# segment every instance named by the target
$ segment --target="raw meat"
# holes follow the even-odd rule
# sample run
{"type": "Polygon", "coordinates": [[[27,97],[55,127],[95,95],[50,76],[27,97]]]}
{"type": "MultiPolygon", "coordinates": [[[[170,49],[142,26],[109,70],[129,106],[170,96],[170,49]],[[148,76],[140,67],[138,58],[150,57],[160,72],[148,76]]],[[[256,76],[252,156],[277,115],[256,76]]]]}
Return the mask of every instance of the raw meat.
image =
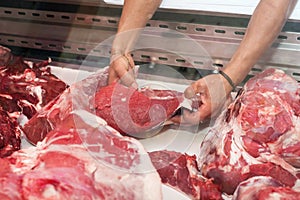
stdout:
{"type": "MultiPolygon", "coordinates": [[[[140,200],[161,199],[161,181],[151,162],[149,157],[139,142],[132,138],[122,136],[108,126],[102,124],[96,123],[97,117],[93,118],[86,118],[88,114],[84,112],[70,115],[63,123],[64,125],[49,133],[46,138],[35,147],[19,151],[8,157],[0,161],[8,163],[7,168],[11,170],[4,174],[0,172],[0,180],[6,180],[10,176],[15,176],[14,181],[8,185],[13,184],[13,188],[18,188],[14,191],[15,196],[8,196],[12,199],[87,199],[95,200],[102,199],[132,199],[140,200]]],[[[2,192],[0,188],[0,194],[9,195],[7,191],[2,192]]]]}
{"type": "Polygon", "coordinates": [[[20,187],[21,183],[21,179],[17,174],[13,173],[11,168],[10,163],[8,160],[1,158],[0,159],[0,199],[7,200],[20,200],[21,198],[21,192],[20,187]]]}
{"type": "Polygon", "coordinates": [[[16,120],[16,119],[9,117],[9,116],[6,111],[2,110],[1,106],[0,108],[0,157],[4,157],[7,156],[20,149],[21,140],[20,138],[21,134],[21,130],[16,120]]]}
{"type": "Polygon", "coordinates": [[[107,83],[108,71],[106,67],[105,69],[101,69],[94,74],[91,75],[85,79],[77,82],[72,85],[56,98],[50,102],[45,106],[36,114],[25,124],[23,129],[28,141],[34,144],[44,139],[48,132],[54,129],[62,123],[62,121],[69,117],[72,111],[77,110],[85,110],[93,113],[90,103],[91,100],[94,96],[97,88],[105,86],[107,83]]]}
{"type": "Polygon", "coordinates": [[[300,196],[300,192],[297,192],[288,187],[285,187],[273,178],[264,176],[257,176],[259,177],[254,177],[247,180],[241,183],[238,187],[233,196],[232,200],[275,200],[273,199],[282,200],[298,200],[300,196]]]}
{"type": "Polygon", "coordinates": [[[163,183],[168,185],[188,195],[191,199],[212,200],[222,199],[220,189],[217,185],[213,184],[212,181],[202,177],[198,168],[196,160],[196,156],[191,156],[177,152],[164,150],[165,151],[155,151],[149,153],[151,159],[161,178],[163,183]]]}
{"type": "Polygon", "coordinates": [[[217,120],[215,124],[209,132],[201,145],[199,157],[199,163],[203,175],[213,179],[215,183],[221,185],[223,191],[229,194],[232,194],[240,182],[254,176],[271,176],[284,186],[293,187],[300,176],[299,169],[298,171],[300,156],[300,146],[299,89],[298,83],[293,79],[280,70],[268,69],[257,76],[248,81],[235,100],[229,107],[217,120]]]}
{"type": "Polygon", "coordinates": [[[20,121],[22,121],[20,117],[22,114],[29,118],[30,118],[45,105],[53,99],[67,87],[67,85],[52,74],[47,66],[49,61],[37,63],[26,62],[20,57],[14,56],[9,49],[0,46],[0,127],[0,157],[4,157],[9,155],[15,151],[20,149],[21,139],[20,141],[21,130],[19,126],[20,121]]]}
{"type": "Polygon", "coordinates": [[[109,125],[123,133],[125,132],[138,138],[138,133],[144,130],[154,126],[158,123],[163,121],[173,113],[177,108],[182,95],[174,91],[169,91],[149,90],[149,89],[139,92],[116,83],[115,85],[106,86],[107,84],[108,70],[105,68],[98,71],[94,74],[81,81],[77,82],[71,86],[58,97],[41,109],[41,111],[25,124],[24,131],[29,141],[34,144],[43,139],[49,131],[53,130],[57,126],[72,112],[75,110],[85,110],[91,113],[98,115],[108,122],[109,125]],[[130,98],[130,103],[128,106],[127,101],[123,102],[124,98],[130,98]],[[130,115],[132,115],[133,121],[130,120],[130,115]]]}
{"type": "Polygon", "coordinates": [[[117,130],[121,133],[136,137],[140,137],[140,134],[166,120],[170,117],[179,106],[182,96],[182,94],[175,91],[167,90],[153,90],[146,88],[138,91],[133,88],[129,88],[120,84],[116,83],[99,89],[95,96],[95,104],[96,114],[107,121],[108,125],[109,125],[117,130]]]}
{"type": "Polygon", "coordinates": [[[40,63],[25,62],[22,57],[18,57],[11,55],[9,62],[4,65],[0,65],[0,106],[5,110],[9,112],[11,116],[17,118],[20,114],[24,114],[27,118],[31,118],[35,113],[61,93],[67,88],[66,84],[55,76],[50,72],[50,68],[48,67],[49,61],[40,62],[40,63]]]}

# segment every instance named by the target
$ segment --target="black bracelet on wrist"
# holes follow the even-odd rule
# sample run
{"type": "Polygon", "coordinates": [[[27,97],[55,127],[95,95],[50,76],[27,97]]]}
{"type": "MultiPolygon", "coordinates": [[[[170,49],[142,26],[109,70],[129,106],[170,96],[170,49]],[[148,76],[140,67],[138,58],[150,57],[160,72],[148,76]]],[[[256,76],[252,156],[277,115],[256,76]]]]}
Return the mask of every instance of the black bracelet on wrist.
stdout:
{"type": "Polygon", "coordinates": [[[235,85],[231,78],[224,72],[220,70],[218,71],[220,75],[221,74],[228,82],[231,86],[233,91],[234,91],[236,86],[235,85]]]}

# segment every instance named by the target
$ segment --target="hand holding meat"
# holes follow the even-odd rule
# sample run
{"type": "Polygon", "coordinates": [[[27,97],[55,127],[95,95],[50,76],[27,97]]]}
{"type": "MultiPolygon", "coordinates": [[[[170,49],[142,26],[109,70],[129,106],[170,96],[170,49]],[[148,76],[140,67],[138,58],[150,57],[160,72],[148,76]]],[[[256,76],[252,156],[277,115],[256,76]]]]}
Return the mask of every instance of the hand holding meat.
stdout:
{"type": "MultiPolygon", "coordinates": [[[[293,10],[296,1],[292,0],[288,1],[282,0],[275,1],[265,0],[261,0],[252,15],[245,34],[236,51],[227,65],[223,68],[224,72],[231,78],[235,84],[241,83],[261,56],[270,46],[282,28],[286,20],[293,10]]],[[[195,124],[207,118],[211,115],[214,116],[223,106],[229,92],[227,82],[225,88],[223,86],[219,87],[218,82],[213,82],[221,77],[218,75],[211,75],[197,81],[189,87],[186,91],[188,98],[198,94],[202,102],[197,112],[190,113],[186,110],[182,118],[174,118],[174,121],[191,124],[195,124]]],[[[125,0],[118,28],[117,35],[139,29],[143,28],[159,6],[162,0],[153,0],[141,1],[125,0]]],[[[139,33],[137,30],[136,34],[128,34],[128,40],[120,40],[116,43],[118,47],[122,47],[122,49],[133,49],[135,39],[138,37],[139,33]],[[125,47],[122,41],[126,41],[125,47]]],[[[110,73],[111,73],[110,77],[116,77],[125,74],[126,68],[122,70],[118,69],[117,64],[112,64],[110,73]]],[[[224,82],[226,79],[220,79],[224,82]]]]}
{"type": "Polygon", "coordinates": [[[193,100],[194,103],[196,99],[197,105],[192,106],[198,106],[197,110],[193,112],[187,111],[189,110],[184,110],[183,115],[172,118],[172,122],[179,123],[185,125],[195,125],[208,119],[211,117],[214,117],[219,113],[226,107],[227,107],[231,100],[231,96],[229,95],[231,90],[231,86],[218,74],[212,74],[198,80],[190,85],[185,91],[185,97],[193,100]]]}
{"type": "Polygon", "coordinates": [[[111,58],[111,63],[109,69],[109,73],[108,84],[115,83],[113,82],[119,81],[123,84],[127,86],[131,86],[135,88],[137,88],[137,84],[135,80],[134,62],[131,55],[128,53],[123,55],[118,53],[119,54],[113,54],[111,58]]]}

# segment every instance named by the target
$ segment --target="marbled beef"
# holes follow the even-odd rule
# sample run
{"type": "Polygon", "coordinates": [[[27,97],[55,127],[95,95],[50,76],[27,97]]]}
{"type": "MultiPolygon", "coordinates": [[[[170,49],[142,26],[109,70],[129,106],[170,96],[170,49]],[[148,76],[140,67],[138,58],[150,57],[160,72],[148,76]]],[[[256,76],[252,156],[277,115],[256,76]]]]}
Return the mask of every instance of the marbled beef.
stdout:
{"type": "Polygon", "coordinates": [[[258,176],[249,179],[241,183],[238,187],[233,196],[232,200],[287,200],[298,200],[300,196],[300,192],[294,191],[292,188],[284,186],[274,179],[270,177],[264,176],[258,176]]]}
{"type": "Polygon", "coordinates": [[[299,116],[300,110],[299,86],[296,80],[287,75],[282,70],[268,69],[257,76],[248,81],[235,100],[223,114],[218,119],[209,132],[201,145],[199,157],[199,163],[203,175],[213,179],[215,184],[219,184],[225,193],[232,194],[241,182],[255,176],[270,176],[284,186],[292,188],[300,177],[299,169],[300,151],[300,120],[299,116]]]}
{"type": "Polygon", "coordinates": [[[70,114],[68,118],[59,126],[48,134],[46,138],[35,147],[21,150],[4,159],[0,159],[0,164],[5,168],[0,171],[0,191],[0,197],[16,200],[43,199],[45,200],[56,199],[66,200],[71,199],[87,199],[91,200],[108,199],[127,199],[138,200],[142,199],[147,200],[162,199],[161,181],[156,171],[153,166],[147,153],[138,141],[129,137],[124,137],[104,123],[95,123],[96,118],[87,120],[83,113],[70,114]]]}
{"type": "Polygon", "coordinates": [[[117,130],[121,133],[136,137],[137,137],[145,131],[163,122],[169,118],[179,106],[182,98],[182,94],[178,92],[169,90],[155,90],[148,88],[144,88],[139,91],[133,88],[129,88],[120,84],[116,83],[99,89],[95,96],[95,104],[96,114],[106,120],[109,125],[117,130]]]}
{"type": "Polygon", "coordinates": [[[20,116],[24,115],[28,118],[30,118],[39,110],[64,90],[66,89],[67,85],[52,74],[51,74],[48,61],[39,63],[25,62],[22,57],[14,56],[7,48],[0,46],[0,127],[0,157],[4,157],[9,155],[15,151],[20,149],[20,142],[21,130],[19,126],[20,116]]]}
{"type": "Polygon", "coordinates": [[[222,199],[221,192],[219,186],[213,183],[212,184],[212,180],[207,179],[201,175],[200,171],[199,171],[195,155],[193,156],[172,151],[162,150],[164,151],[155,151],[149,153],[151,160],[154,166],[157,170],[161,178],[163,183],[175,189],[188,195],[191,199],[204,200],[218,200],[222,199]]]}

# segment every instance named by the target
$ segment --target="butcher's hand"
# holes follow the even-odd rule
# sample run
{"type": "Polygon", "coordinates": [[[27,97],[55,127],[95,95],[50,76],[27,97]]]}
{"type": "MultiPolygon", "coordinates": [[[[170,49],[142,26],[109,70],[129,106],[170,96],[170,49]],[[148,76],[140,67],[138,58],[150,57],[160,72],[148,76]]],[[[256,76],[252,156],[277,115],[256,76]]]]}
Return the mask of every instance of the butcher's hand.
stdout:
{"type": "Polygon", "coordinates": [[[189,87],[187,87],[184,93],[185,97],[191,99],[198,99],[198,110],[191,112],[187,110],[184,110],[182,116],[176,116],[170,120],[176,123],[183,125],[196,125],[207,120],[211,119],[215,117],[223,110],[227,107],[232,100],[231,96],[232,86],[228,83],[226,79],[219,74],[212,74],[204,77],[191,84],[189,87]]]}
{"type": "Polygon", "coordinates": [[[112,55],[111,58],[109,69],[108,85],[109,84],[111,84],[117,81],[119,81],[123,84],[129,87],[132,87],[137,88],[138,86],[135,79],[135,65],[132,56],[128,53],[129,54],[120,55],[122,54],[116,55],[112,55]]]}

